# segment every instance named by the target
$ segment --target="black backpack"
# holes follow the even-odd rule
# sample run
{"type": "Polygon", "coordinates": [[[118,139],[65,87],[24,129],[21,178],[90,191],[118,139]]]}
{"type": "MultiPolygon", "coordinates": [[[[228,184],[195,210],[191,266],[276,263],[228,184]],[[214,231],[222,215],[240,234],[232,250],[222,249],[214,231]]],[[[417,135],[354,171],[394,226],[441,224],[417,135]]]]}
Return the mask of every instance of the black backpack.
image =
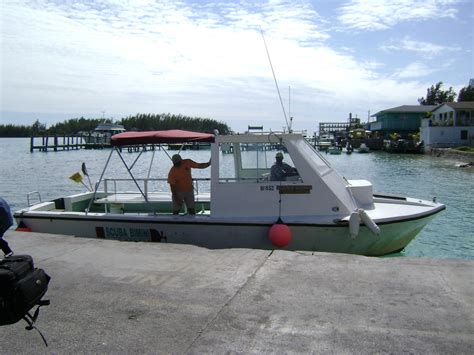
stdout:
{"type": "Polygon", "coordinates": [[[49,305],[49,300],[42,300],[48,288],[50,278],[43,269],[35,268],[32,257],[28,255],[14,255],[0,260],[0,326],[13,324],[22,319],[28,323],[27,330],[36,329],[40,334],[46,345],[48,344],[40,331],[35,327],[35,323],[39,314],[39,310],[41,306],[49,305]],[[29,313],[36,305],[37,307],[33,315],[29,313]]]}

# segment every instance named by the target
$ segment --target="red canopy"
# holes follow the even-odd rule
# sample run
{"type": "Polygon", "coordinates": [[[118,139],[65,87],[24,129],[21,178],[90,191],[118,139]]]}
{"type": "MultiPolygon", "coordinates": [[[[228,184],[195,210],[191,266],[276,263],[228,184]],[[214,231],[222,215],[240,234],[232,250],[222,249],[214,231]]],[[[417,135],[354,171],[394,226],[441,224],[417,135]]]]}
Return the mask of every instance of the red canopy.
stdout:
{"type": "Polygon", "coordinates": [[[112,136],[111,139],[111,146],[117,146],[137,145],[146,144],[173,143],[200,142],[214,142],[214,135],[205,133],[196,132],[181,130],[167,130],[163,131],[151,131],[135,132],[133,131],[120,133],[112,136]]]}

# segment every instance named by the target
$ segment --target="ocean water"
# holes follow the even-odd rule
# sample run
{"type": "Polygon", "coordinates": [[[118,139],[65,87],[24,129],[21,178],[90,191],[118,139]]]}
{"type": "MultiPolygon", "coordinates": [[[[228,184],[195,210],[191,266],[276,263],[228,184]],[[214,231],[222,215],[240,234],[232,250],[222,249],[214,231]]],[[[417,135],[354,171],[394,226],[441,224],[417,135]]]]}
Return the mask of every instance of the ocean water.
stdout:
{"type": "MultiPolygon", "coordinates": [[[[387,193],[431,200],[434,196],[440,202],[445,204],[447,208],[426,226],[423,230],[401,255],[439,258],[474,259],[474,168],[463,169],[458,167],[455,162],[426,155],[401,155],[378,152],[364,154],[354,153],[350,155],[325,155],[326,158],[339,173],[348,179],[365,179],[372,182],[375,193],[387,193]]],[[[93,184],[99,178],[111,150],[76,150],[52,152],[29,152],[29,138],[0,138],[0,196],[6,199],[14,210],[27,207],[27,192],[36,191],[40,193],[42,200],[47,200],[70,194],[82,192],[86,189],[68,178],[74,173],[80,171],[82,162],[85,162],[93,184]]],[[[165,153],[172,154],[172,151],[156,151],[152,167],[144,163],[150,159],[140,159],[133,169],[135,175],[147,176],[149,169],[152,177],[165,177],[171,164],[165,153]]],[[[107,177],[129,177],[115,153],[104,176],[107,177]]],[[[209,161],[210,151],[202,151],[184,151],[182,155],[200,162],[209,161]]],[[[133,163],[139,153],[124,153],[127,163],[133,163]]],[[[209,170],[194,170],[193,177],[208,177],[209,170]]]]}

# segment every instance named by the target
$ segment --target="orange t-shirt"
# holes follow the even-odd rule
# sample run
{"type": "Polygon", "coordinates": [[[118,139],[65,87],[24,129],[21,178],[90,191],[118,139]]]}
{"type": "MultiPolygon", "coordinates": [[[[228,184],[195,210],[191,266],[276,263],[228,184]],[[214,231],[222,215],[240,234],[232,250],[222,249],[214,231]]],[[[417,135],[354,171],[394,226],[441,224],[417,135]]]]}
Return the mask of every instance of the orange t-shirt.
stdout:
{"type": "Polygon", "coordinates": [[[168,176],[168,183],[171,185],[175,185],[178,191],[183,192],[189,192],[193,190],[192,177],[191,172],[191,168],[199,168],[201,169],[206,167],[209,165],[206,163],[197,163],[190,159],[185,159],[181,161],[180,167],[173,166],[170,170],[168,176]]]}

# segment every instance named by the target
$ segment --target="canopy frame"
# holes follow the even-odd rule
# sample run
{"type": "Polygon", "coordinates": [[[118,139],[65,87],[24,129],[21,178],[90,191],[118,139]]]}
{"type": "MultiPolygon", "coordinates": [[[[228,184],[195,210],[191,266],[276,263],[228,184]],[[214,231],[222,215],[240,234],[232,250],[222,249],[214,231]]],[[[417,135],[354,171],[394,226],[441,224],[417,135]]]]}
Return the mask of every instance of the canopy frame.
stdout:
{"type": "MultiPolygon", "coordinates": [[[[98,190],[110,161],[113,152],[116,151],[125,167],[144,199],[146,203],[150,203],[146,195],[140,187],[131,170],[142,154],[143,150],[140,153],[129,168],[121,153],[121,147],[135,145],[157,144],[199,142],[214,142],[215,136],[212,134],[180,130],[167,130],[163,131],[124,132],[111,136],[111,144],[113,148],[110,153],[98,182],[96,182],[92,197],[86,210],[86,215],[88,214],[97,195],[98,190]]],[[[149,177],[154,157],[154,151],[153,154],[148,173],[149,177]]],[[[166,151],[164,152],[170,157],[166,151]]]]}

